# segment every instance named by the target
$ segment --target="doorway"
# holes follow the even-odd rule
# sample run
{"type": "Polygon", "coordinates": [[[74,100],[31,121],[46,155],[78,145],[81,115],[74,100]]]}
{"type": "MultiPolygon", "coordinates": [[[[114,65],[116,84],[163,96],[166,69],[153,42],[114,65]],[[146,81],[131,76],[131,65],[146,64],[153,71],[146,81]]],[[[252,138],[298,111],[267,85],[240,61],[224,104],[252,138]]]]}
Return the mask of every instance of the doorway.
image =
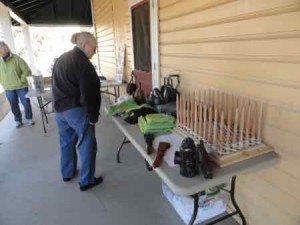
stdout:
{"type": "Polygon", "coordinates": [[[157,0],[130,0],[129,3],[131,30],[132,36],[133,58],[133,67],[136,79],[138,86],[141,82],[142,89],[147,93],[151,91],[153,87],[159,87],[159,68],[158,64],[159,59],[158,48],[158,28],[157,5],[157,0]]]}

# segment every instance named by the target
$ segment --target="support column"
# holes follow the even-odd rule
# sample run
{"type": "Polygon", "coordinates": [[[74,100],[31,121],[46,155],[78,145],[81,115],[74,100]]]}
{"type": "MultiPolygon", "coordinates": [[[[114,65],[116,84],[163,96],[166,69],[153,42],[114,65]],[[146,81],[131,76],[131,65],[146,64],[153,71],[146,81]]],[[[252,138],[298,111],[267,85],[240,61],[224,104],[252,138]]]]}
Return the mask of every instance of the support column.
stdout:
{"type": "Polygon", "coordinates": [[[14,42],[13,34],[12,29],[12,25],[9,13],[9,9],[0,2],[0,29],[1,29],[4,40],[8,45],[11,51],[11,52],[16,53],[16,50],[14,42]]]}
{"type": "Polygon", "coordinates": [[[31,40],[29,29],[29,26],[26,24],[22,24],[22,28],[25,42],[25,47],[27,51],[29,63],[29,67],[31,68],[33,74],[37,73],[36,72],[36,68],[34,60],[32,45],[31,40]]]}

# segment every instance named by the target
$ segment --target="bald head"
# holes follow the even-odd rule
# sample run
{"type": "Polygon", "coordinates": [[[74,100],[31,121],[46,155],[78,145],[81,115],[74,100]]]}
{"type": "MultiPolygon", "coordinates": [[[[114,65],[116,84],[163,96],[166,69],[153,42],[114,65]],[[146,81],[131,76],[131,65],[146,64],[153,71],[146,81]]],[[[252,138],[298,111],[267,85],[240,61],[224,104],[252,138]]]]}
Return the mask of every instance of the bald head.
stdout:
{"type": "Polygon", "coordinates": [[[76,33],[72,35],[71,42],[84,51],[87,57],[90,58],[95,54],[97,46],[97,42],[95,38],[91,33],[87,32],[79,32],[81,33],[76,33]]]}
{"type": "Polygon", "coordinates": [[[2,58],[6,56],[10,53],[10,50],[8,46],[5,42],[1,41],[0,42],[0,57],[2,58]]]}

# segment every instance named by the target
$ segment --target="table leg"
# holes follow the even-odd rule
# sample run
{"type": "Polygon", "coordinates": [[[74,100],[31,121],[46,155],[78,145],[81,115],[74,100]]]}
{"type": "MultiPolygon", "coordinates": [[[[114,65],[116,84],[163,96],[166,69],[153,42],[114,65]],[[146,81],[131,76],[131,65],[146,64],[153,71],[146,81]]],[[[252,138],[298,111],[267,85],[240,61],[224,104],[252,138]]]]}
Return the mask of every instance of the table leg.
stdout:
{"type": "Polygon", "coordinates": [[[192,196],[194,200],[194,210],[191,218],[188,225],[193,225],[197,216],[198,212],[199,204],[199,195],[198,193],[192,196]]]}
{"type": "Polygon", "coordinates": [[[146,167],[148,171],[153,171],[153,169],[150,165],[146,159],[145,160],[146,167]]]}
{"type": "Polygon", "coordinates": [[[121,87],[117,86],[117,96],[119,99],[120,95],[120,88],[121,87]]]}
{"type": "Polygon", "coordinates": [[[242,220],[242,224],[245,225],[246,225],[246,220],[244,216],[237,203],[236,204],[235,195],[235,188],[236,180],[236,176],[234,176],[233,178],[232,176],[231,184],[231,188],[230,192],[231,200],[237,212],[241,218],[242,220]]]}
{"type": "Polygon", "coordinates": [[[235,209],[235,211],[231,213],[221,217],[206,224],[207,225],[213,225],[228,218],[232,217],[237,214],[241,217],[242,221],[242,225],[247,225],[246,220],[236,201],[235,198],[235,192],[236,176],[233,176],[231,180],[231,189],[229,190],[223,190],[225,191],[229,193],[230,193],[230,197],[232,202],[235,209]]]}
{"type": "Polygon", "coordinates": [[[131,142],[128,140],[127,139],[126,135],[123,139],[123,140],[118,150],[117,157],[117,163],[120,163],[120,153],[125,143],[126,144],[131,142]]]}
{"type": "Polygon", "coordinates": [[[43,107],[42,101],[41,97],[37,97],[38,102],[40,110],[42,122],[43,123],[44,133],[47,133],[45,125],[45,119],[44,118],[45,114],[43,110],[44,110],[43,107]]]}
{"type": "Polygon", "coordinates": [[[117,90],[116,86],[114,86],[114,90],[115,102],[117,102],[117,90]]]}

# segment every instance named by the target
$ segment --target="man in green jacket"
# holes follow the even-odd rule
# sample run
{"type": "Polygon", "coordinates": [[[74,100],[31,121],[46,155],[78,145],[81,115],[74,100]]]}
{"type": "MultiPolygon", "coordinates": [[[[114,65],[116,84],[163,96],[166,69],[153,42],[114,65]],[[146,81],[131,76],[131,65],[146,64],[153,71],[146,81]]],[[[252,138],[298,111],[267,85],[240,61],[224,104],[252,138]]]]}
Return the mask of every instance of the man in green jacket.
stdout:
{"type": "Polygon", "coordinates": [[[30,101],[26,96],[28,89],[27,76],[31,76],[31,70],[23,59],[16,55],[11,53],[8,45],[4,42],[0,42],[0,83],[3,87],[5,91],[6,95],[11,107],[12,112],[14,116],[17,128],[23,127],[22,116],[19,105],[19,98],[25,109],[25,117],[27,121],[28,125],[34,125],[32,118],[32,110],[31,106],[30,101]]]}

